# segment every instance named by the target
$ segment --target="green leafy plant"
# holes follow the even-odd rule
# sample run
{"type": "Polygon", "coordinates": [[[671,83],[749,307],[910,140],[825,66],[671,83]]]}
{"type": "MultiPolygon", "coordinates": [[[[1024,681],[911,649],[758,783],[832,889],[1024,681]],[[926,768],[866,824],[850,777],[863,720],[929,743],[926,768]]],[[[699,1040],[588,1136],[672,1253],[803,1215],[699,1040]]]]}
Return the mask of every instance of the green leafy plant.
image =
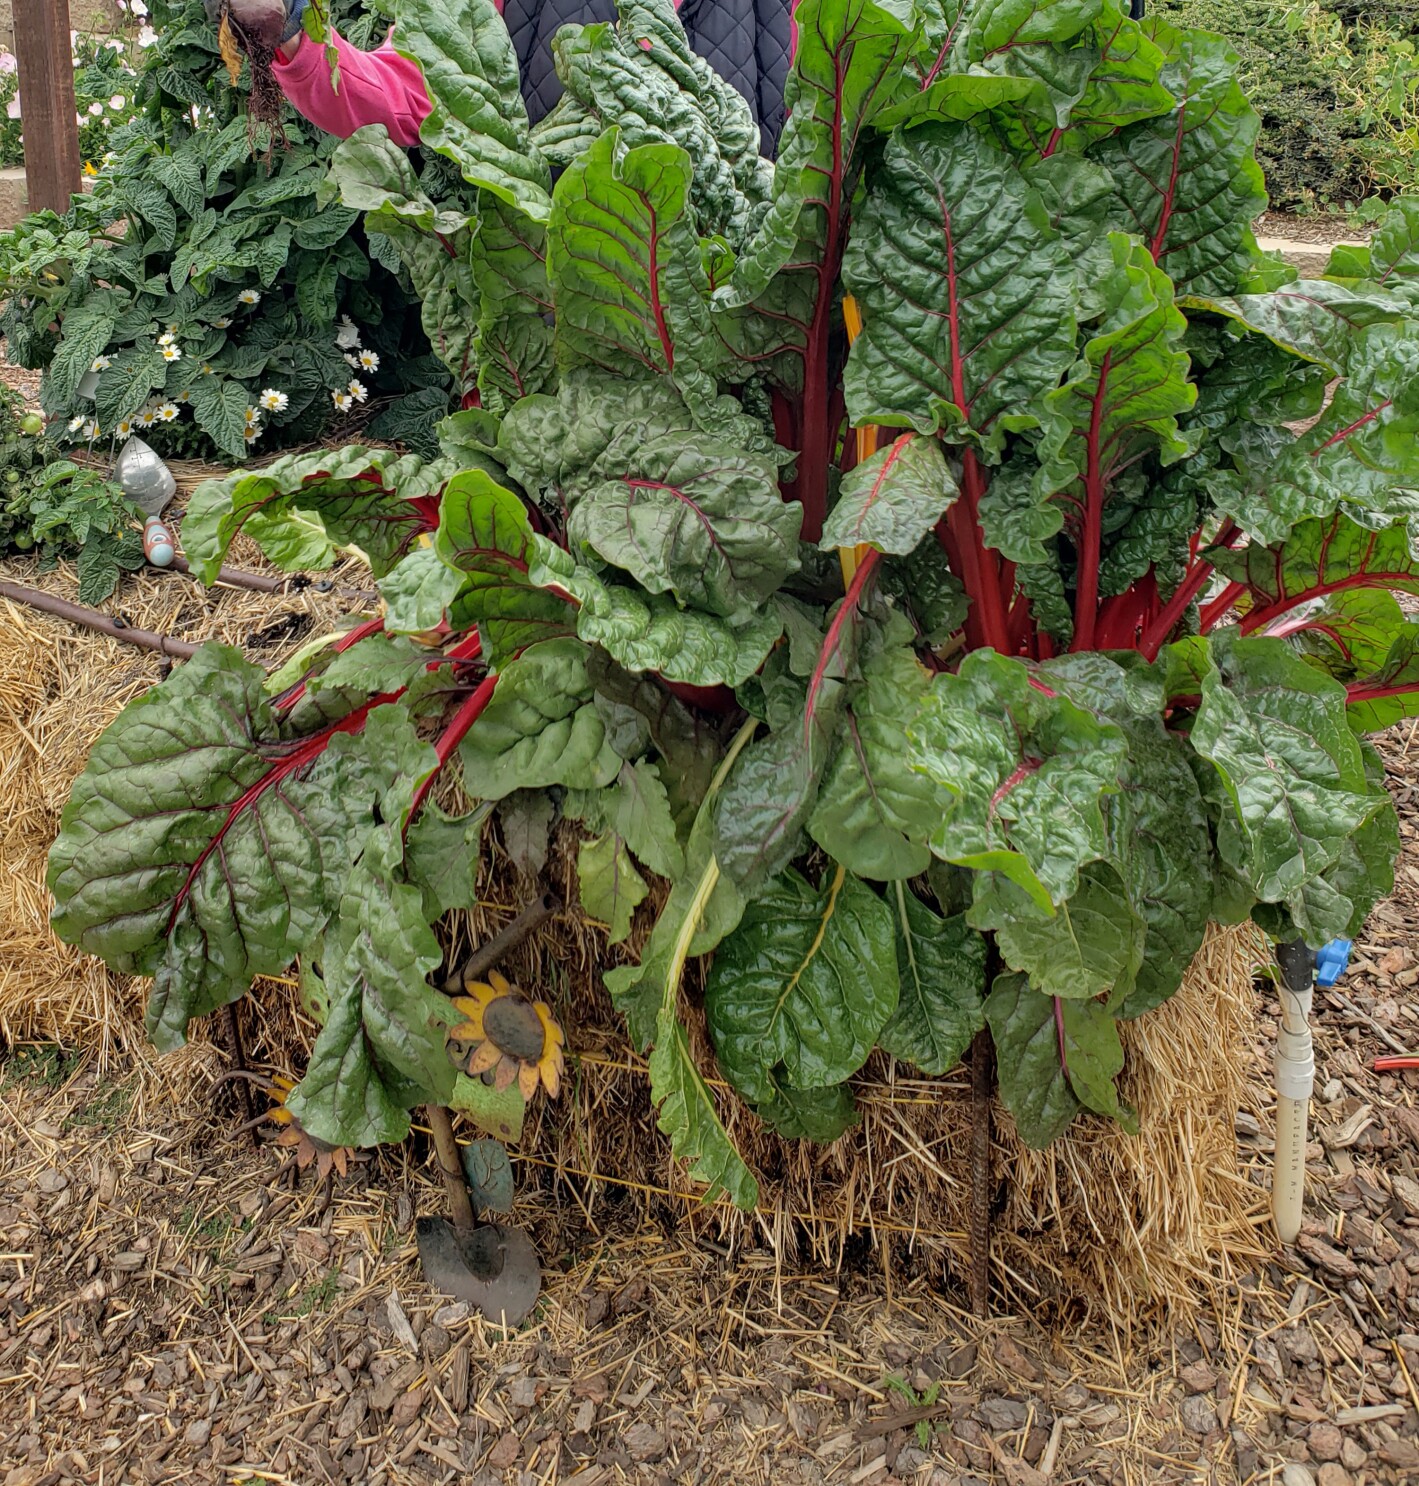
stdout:
{"type": "Polygon", "coordinates": [[[144,562],[140,529],[141,513],[126,499],[120,487],[97,472],[63,458],[60,450],[45,433],[42,417],[25,409],[22,399],[10,387],[0,384],[0,549],[37,556],[40,571],[51,569],[61,560],[75,561],[81,602],[94,604],[110,596],[122,573],[140,567],[144,562]]]}
{"type": "Polygon", "coordinates": [[[12,360],[45,370],[41,396],[47,412],[78,423],[84,440],[119,441],[139,429],[162,454],[244,457],[251,451],[310,439],[372,399],[389,401],[390,435],[421,442],[449,406],[447,370],[429,353],[406,274],[373,258],[353,209],[320,206],[317,199],[334,142],[290,120],[285,145],[268,151],[270,130],[253,142],[239,92],[231,89],[200,0],[154,6],[159,39],[142,53],[141,71],[128,81],[138,115],[110,132],[92,188],[62,217],[37,213],[0,239],[0,279],[9,302],[0,321],[12,360]]]}
{"type": "Polygon", "coordinates": [[[1132,1122],[1117,1090],[1121,1024],[1173,994],[1210,921],[1247,918],[1314,944],[1354,930],[1391,881],[1398,827],[1365,731],[1419,710],[1419,632],[1388,591],[1414,582],[1409,526],[1419,468],[1419,204],[1399,204],[1367,250],[1339,250],[1326,278],[1306,283],[1257,248],[1249,224],[1265,201],[1235,57],[1216,36],[1129,20],[1121,0],[1066,5],[804,0],[779,160],[761,160],[744,103],[688,49],[671,0],[623,0],[619,24],[564,29],[555,50],[568,98],[543,126],[527,128],[509,40],[491,0],[405,0],[397,37],[424,69],[434,106],[422,137],[476,188],[476,210],[444,222],[377,129],[336,151],[331,186],[392,236],[424,234],[462,287],[467,366],[482,403],[446,420],[434,462],[357,449],[282,461],[198,490],[183,529],[190,558],[210,581],[239,530],[286,568],[320,565],[341,545],[368,555],[383,613],[332,644],[305,676],[271,679],[233,650],[211,645],[112,724],[75,789],[50,861],[58,931],[127,971],[155,976],[148,1026],[160,1046],[296,957],[320,967],[323,1030],[289,1106],[317,1138],[361,1144],[403,1136],[414,1104],[470,1097],[448,1054],[452,1002],[432,987],[442,915],[469,902],[485,815],[531,856],[554,814],[579,824],[582,903],[621,939],[659,876],[670,889],[639,959],[604,976],[648,1065],[661,1125],[697,1179],[751,1206],[758,1184],[727,1134],[683,1023],[680,985],[688,960],[713,952],[703,1010],[722,1075],[784,1135],[831,1140],[855,1118],[851,1080],[875,1047],[937,1075],[989,1028],[1004,1100],[1028,1142],[1047,1143],[1084,1110],[1132,1122]],[[456,761],[477,811],[452,820],[428,805],[433,779],[456,761]]]}

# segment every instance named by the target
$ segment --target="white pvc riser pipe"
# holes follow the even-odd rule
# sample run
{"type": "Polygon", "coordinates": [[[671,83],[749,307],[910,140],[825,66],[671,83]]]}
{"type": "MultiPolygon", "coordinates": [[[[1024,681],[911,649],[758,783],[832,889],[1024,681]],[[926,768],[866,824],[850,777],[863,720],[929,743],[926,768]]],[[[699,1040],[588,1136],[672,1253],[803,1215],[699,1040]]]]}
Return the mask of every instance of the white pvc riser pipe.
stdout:
{"type": "Polygon", "coordinates": [[[1274,1066],[1276,1091],[1275,1146],[1272,1185],[1272,1213],[1278,1235],[1285,1244],[1294,1243],[1301,1229],[1305,1184],[1305,1153],[1307,1141],[1309,1103],[1313,1089],[1315,1069],[1312,1038],[1309,1021],[1314,987],[1299,992],[1288,987],[1283,977],[1278,985],[1283,1021],[1277,1037],[1274,1066]]]}

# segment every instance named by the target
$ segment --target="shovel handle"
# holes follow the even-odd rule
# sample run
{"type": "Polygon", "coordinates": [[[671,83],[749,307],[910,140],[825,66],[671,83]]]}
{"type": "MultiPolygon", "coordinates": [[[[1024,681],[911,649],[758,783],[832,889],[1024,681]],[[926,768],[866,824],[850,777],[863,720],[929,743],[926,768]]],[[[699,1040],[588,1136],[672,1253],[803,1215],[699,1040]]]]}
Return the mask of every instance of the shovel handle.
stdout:
{"type": "Polygon", "coordinates": [[[445,1107],[429,1104],[423,1108],[433,1137],[437,1159],[449,1206],[451,1220],[456,1231],[462,1234],[473,1231],[476,1221],[449,1112],[445,1107]]]}

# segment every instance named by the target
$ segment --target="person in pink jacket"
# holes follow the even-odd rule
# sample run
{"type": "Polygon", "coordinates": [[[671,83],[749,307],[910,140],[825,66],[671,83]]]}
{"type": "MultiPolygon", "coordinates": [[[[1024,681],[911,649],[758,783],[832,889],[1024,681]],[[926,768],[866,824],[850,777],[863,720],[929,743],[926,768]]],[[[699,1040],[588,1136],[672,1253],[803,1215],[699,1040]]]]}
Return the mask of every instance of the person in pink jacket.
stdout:
{"type": "MultiPolygon", "coordinates": [[[[232,18],[249,39],[266,43],[275,53],[273,71],[287,99],[301,115],[326,132],[345,138],[366,124],[383,123],[394,141],[405,148],[418,143],[420,126],[432,109],[418,65],[396,53],[390,40],[372,52],[362,52],[338,36],[332,37],[339,56],[339,91],[334,90],[324,49],[307,38],[302,23],[306,0],[227,0],[232,18]]],[[[691,46],[708,59],[745,95],[771,149],[782,122],[782,91],[791,49],[791,0],[676,0],[691,46]]],[[[493,0],[509,21],[523,68],[523,89],[533,123],[546,112],[559,89],[545,46],[561,23],[602,21],[615,18],[614,0],[493,0]]],[[[216,11],[220,0],[209,0],[209,7],[216,11]]]]}

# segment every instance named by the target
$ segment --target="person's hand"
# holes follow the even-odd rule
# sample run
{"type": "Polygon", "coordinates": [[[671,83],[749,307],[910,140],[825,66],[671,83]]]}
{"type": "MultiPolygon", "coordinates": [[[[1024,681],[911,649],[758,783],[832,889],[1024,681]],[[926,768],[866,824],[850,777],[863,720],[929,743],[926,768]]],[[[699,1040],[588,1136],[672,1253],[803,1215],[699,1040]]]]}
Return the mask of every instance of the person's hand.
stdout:
{"type": "Polygon", "coordinates": [[[234,24],[248,40],[274,49],[299,40],[306,0],[204,0],[205,10],[214,24],[219,21],[224,2],[234,24]]]}

